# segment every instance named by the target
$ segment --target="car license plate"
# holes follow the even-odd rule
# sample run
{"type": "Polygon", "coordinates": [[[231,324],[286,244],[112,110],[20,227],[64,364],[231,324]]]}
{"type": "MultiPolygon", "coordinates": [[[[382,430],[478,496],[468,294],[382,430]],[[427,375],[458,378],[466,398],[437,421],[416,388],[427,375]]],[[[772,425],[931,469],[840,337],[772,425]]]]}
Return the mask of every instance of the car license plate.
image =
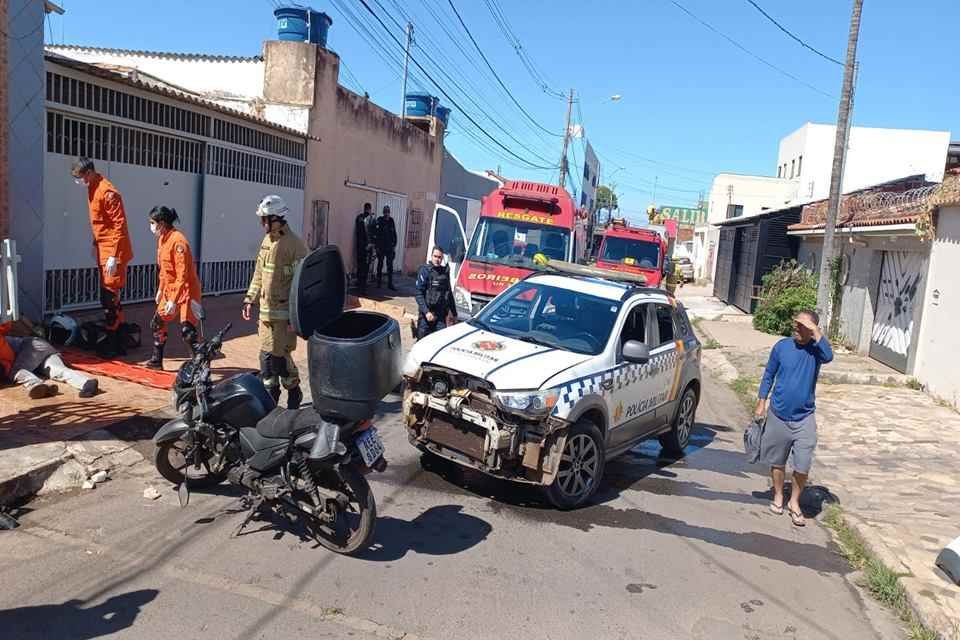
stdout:
{"type": "Polygon", "coordinates": [[[357,439],[356,443],[366,466],[370,467],[385,453],[385,449],[376,428],[370,428],[362,433],[357,439]]]}

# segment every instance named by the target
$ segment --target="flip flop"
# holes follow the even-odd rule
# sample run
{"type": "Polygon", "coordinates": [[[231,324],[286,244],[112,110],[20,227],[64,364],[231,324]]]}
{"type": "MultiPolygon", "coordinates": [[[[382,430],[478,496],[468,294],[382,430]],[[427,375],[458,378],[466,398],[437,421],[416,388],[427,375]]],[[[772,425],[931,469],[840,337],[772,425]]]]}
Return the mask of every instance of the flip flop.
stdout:
{"type": "Polygon", "coordinates": [[[784,507],[781,505],[777,505],[772,502],[769,505],[769,509],[773,514],[778,515],[782,515],[784,512],[784,507]]]}
{"type": "Polygon", "coordinates": [[[788,508],[789,515],[794,526],[800,527],[804,527],[806,523],[804,515],[800,512],[796,512],[788,508]]]}

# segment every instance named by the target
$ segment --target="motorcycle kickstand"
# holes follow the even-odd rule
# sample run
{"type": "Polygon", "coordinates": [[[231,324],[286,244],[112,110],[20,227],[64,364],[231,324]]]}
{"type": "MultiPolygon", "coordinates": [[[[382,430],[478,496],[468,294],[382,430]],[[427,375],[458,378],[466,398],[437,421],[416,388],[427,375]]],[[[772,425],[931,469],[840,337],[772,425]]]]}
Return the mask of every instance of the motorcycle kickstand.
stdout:
{"type": "Polygon", "coordinates": [[[256,516],[258,511],[264,500],[263,496],[259,496],[253,499],[244,498],[245,505],[249,501],[250,506],[249,511],[244,519],[237,529],[229,537],[234,538],[238,537],[243,530],[256,516]]]}

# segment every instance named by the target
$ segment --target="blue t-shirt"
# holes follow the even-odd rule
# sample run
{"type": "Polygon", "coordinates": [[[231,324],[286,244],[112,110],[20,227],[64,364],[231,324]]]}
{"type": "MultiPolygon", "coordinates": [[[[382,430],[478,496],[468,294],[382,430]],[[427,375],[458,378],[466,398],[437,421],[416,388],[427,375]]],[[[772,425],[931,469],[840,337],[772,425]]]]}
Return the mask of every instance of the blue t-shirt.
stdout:
{"type": "Polygon", "coordinates": [[[776,416],[785,421],[798,421],[812,414],[815,409],[815,390],[821,364],[832,361],[833,353],[827,339],[823,337],[818,341],[802,345],[792,338],[781,339],[772,349],[759,390],[759,398],[766,399],[772,390],[771,409],[776,416]]]}

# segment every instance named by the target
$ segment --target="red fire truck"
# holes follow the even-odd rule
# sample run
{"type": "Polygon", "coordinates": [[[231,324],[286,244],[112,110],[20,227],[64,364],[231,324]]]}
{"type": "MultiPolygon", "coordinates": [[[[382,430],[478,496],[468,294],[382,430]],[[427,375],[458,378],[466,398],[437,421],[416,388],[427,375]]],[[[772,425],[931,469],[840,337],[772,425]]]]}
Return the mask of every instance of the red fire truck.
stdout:
{"type": "Polygon", "coordinates": [[[663,279],[669,254],[666,228],[658,226],[631,227],[622,219],[613,219],[604,231],[596,261],[596,266],[601,269],[640,274],[644,276],[649,286],[660,287],[663,279]]]}
{"type": "Polygon", "coordinates": [[[427,256],[435,244],[443,249],[450,265],[458,314],[463,319],[468,319],[502,291],[537,268],[534,258],[540,254],[548,259],[574,262],[583,261],[586,244],[585,219],[567,192],[558,186],[524,181],[508,181],[482,199],[480,217],[467,247],[464,227],[456,211],[441,205],[437,205],[431,229],[427,256]]]}

